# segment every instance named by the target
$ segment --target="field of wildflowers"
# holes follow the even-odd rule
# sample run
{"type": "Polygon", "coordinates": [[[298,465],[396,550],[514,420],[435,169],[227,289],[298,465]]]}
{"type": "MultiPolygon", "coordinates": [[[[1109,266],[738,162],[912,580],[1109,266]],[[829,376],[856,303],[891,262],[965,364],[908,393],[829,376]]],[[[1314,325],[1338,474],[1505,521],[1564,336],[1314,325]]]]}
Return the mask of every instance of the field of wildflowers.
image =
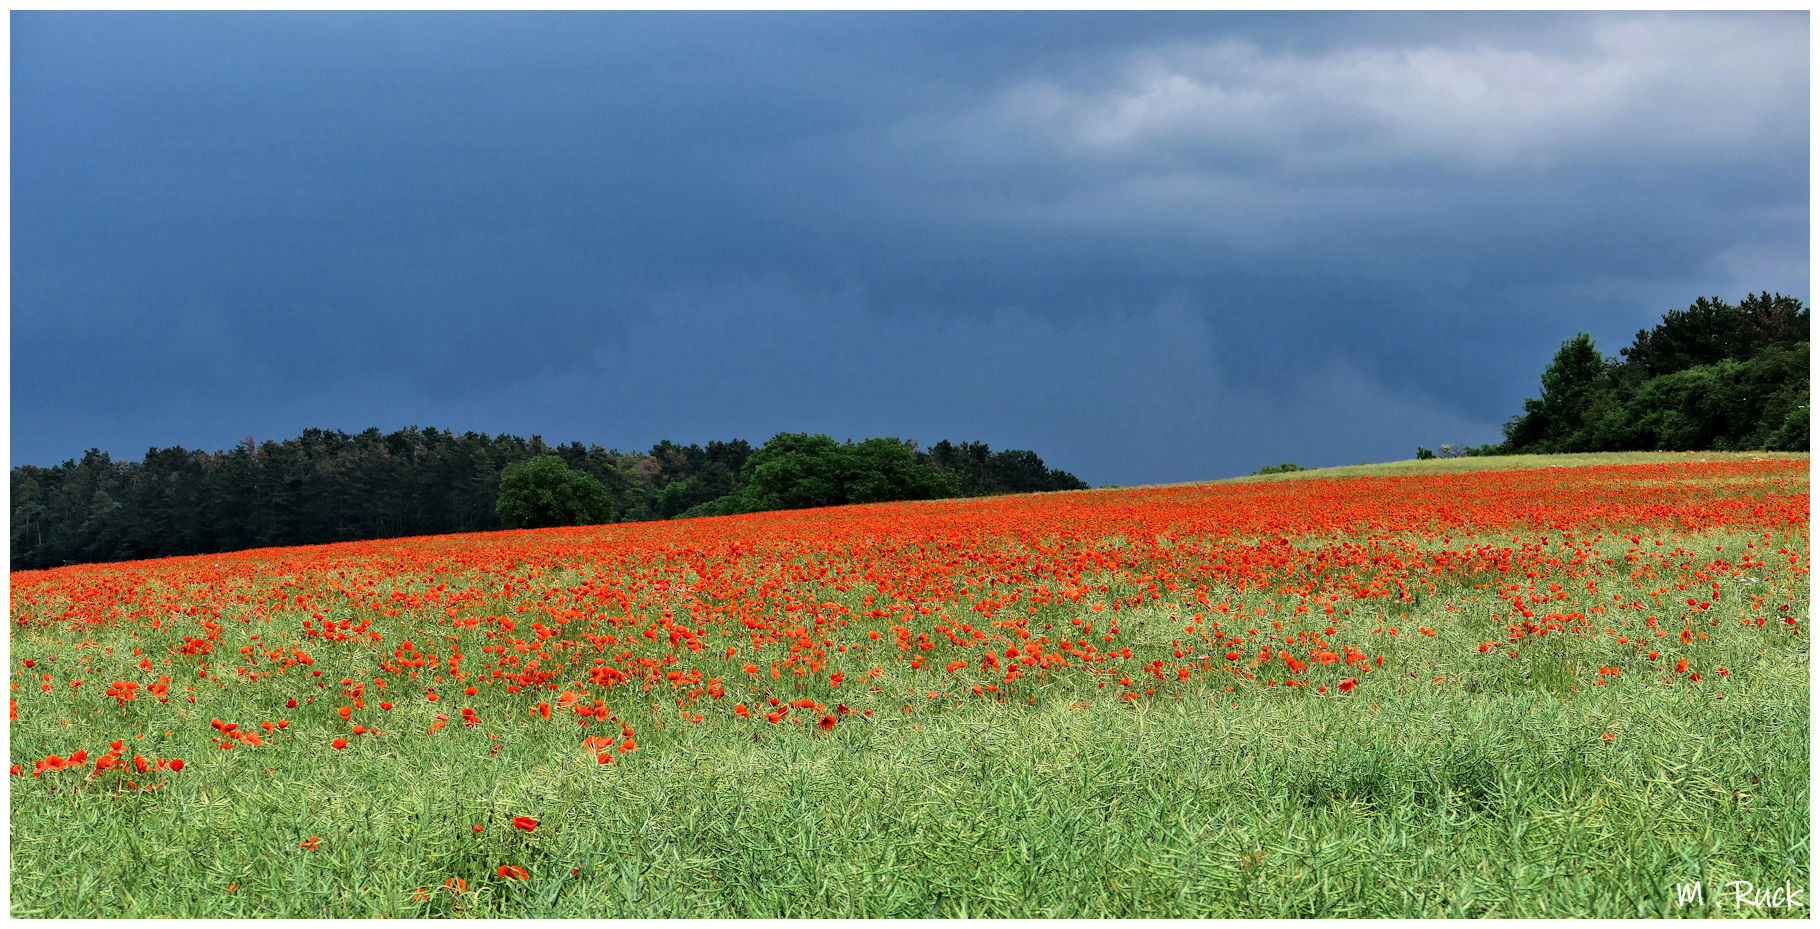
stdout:
{"type": "MultiPolygon", "coordinates": [[[[11,577],[11,910],[14,916],[1019,916],[1676,915],[1675,882],[1809,884],[1809,464],[1806,456],[1698,455],[1556,468],[1534,457],[1377,476],[1294,475],[1223,483],[866,506],[653,523],[366,542],[14,573],[11,577]]],[[[1710,894],[1700,915],[1739,912],[1710,894]]]]}

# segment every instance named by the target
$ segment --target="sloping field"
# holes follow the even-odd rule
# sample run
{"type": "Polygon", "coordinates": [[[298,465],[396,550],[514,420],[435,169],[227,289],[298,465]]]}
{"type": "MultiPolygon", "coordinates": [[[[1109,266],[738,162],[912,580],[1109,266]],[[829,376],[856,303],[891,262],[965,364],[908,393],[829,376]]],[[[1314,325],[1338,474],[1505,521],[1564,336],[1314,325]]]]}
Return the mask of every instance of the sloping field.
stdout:
{"type": "Polygon", "coordinates": [[[1702,455],[1496,471],[1433,461],[1372,477],[1320,471],[1215,484],[844,508],[658,523],[368,542],[12,574],[11,907],[14,916],[889,916],[1806,915],[1809,858],[1809,489],[1807,457],[1702,455]],[[1750,881],[1761,907],[1733,899],[1735,881],[1750,881]],[[1699,881],[1703,898],[1681,905],[1675,886],[1699,881]]]}

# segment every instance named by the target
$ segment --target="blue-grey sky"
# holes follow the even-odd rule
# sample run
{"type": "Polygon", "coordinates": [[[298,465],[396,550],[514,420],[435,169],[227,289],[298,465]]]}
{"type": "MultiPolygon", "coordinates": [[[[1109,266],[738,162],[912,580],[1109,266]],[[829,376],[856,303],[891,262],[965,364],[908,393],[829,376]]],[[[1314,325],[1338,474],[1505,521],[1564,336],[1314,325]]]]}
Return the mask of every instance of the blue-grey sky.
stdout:
{"type": "Polygon", "coordinates": [[[1418,446],[1495,442],[1561,341],[1584,328],[1607,354],[1694,297],[1771,290],[1809,299],[1809,15],[1379,14],[150,14],[12,13],[11,462],[52,465],[94,446],[134,460],[152,446],[227,448],[242,438],[415,425],[583,441],[621,449],[798,431],[963,440],[1029,450],[1097,485],[1216,479],[1288,460],[1314,466],[1409,458],[1418,446]]]}

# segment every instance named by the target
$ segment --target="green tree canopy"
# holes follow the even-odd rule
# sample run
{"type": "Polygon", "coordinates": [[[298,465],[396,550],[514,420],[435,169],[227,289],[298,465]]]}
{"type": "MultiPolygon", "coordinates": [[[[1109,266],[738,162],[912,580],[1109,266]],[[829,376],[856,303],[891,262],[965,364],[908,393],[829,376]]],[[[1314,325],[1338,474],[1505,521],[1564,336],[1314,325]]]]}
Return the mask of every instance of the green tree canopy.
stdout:
{"type": "Polygon", "coordinates": [[[920,461],[913,447],[895,438],[869,438],[855,445],[841,447],[846,459],[845,496],[848,504],[900,500],[921,500],[956,496],[959,487],[953,477],[934,466],[920,461]]]}
{"type": "Polygon", "coordinates": [[[973,496],[995,494],[1087,489],[1087,484],[1068,472],[1049,468],[1033,451],[1012,449],[995,453],[984,442],[966,442],[956,445],[944,439],[931,446],[927,453],[919,453],[919,460],[926,461],[947,474],[956,482],[958,496],[973,496]]]}
{"type": "Polygon", "coordinates": [[[1795,298],[1765,292],[1748,296],[1737,307],[1744,318],[1740,349],[1732,356],[1739,359],[1754,357],[1773,347],[1789,347],[1810,341],[1808,311],[1804,304],[1795,298]]]}
{"type": "Polygon", "coordinates": [[[615,512],[611,498],[602,484],[585,473],[571,469],[558,455],[548,454],[509,465],[501,475],[496,510],[503,526],[509,529],[598,524],[612,521],[615,512]]]}
{"type": "Polygon", "coordinates": [[[1737,308],[1716,297],[1699,299],[1685,310],[1672,310],[1665,314],[1661,323],[1649,330],[1639,330],[1632,345],[1620,350],[1626,366],[1646,379],[1657,377],[1698,366],[1713,364],[1733,355],[1743,335],[1744,318],[1737,308]]]}
{"type": "Polygon", "coordinates": [[[726,504],[690,509],[693,514],[766,511],[909,499],[930,499],[955,495],[958,491],[954,477],[920,458],[913,446],[894,438],[871,438],[857,444],[840,444],[827,435],[781,433],[746,458],[734,499],[726,504]]]}
{"type": "Polygon", "coordinates": [[[1639,331],[1632,346],[1620,350],[1625,368],[1644,379],[1658,377],[1727,360],[1745,361],[1773,346],[1789,346],[1809,340],[1807,308],[1796,298],[1765,292],[1748,296],[1736,306],[1717,297],[1701,298],[1684,310],[1666,312],[1661,323],[1651,329],[1639,331]]]}
{"type": "Polygon", "coordinates": [[[489,530],[501,527],[733,514],[760,508],[1084,487],[1072,474],[1039,467],[1040,459],[1025,451],[993,453],[984,443],[939,443],[930,455],[891,438],[838,445],[826,436],[787,435],[772,448],[770,465],[748,476],[744,466],[753,449],[744,439],[685,446],[665,440],[647,452],[622,452],[580,442],[552,445],[539,436],[491,435],[411,426],[386,434],[370,428],[355,435],[312,427],[292,439],[259,441],[249,435],[226,452],[152,447],[141,461],[115,460],[100,449],[53,467],[14,467],[11,560],[14,571],[72,563],[229,551],[259,546],[294,545],[489,530]],[[501,478],[508,467],[548,455],[603,486],[610,500],[603,514],[591,486],[555,481],[506,489],[501,517],[501,478]],[[751,476],[756,501],[739,493],[751,476]],[[792,470],[812,478],[807,483],[788,480],[792,470]],[[1042,470],[1044,486],[1031,486],[1042,470]]]}
{"type": "Polygon", "coordinates": [[[1603,358],[1585,332],[1564,343],[1542,375],[1542,397],[1526,399],[1523,412],[1505,424],[1505,454],[1642,450],[1806,450],[1809,446],[1808,308],[1797,299],[1767,292],[1749,295],[1735,307],[1718,298],[1701,298],[1684,310],[1669,311],[1654,328],[1639,331],[1634,344],[1622,350],[1622,360],[1603,358]]]}
{"type": "Polygon", "coordinates": [[[834,506],[847,502],[843,486],[847,463],[842,447],[829,436],[798,433],[780,433],[747,457],[740,474],[739,510],[744,512],[834,506]]]}
{"type": "Polygon", "coordinates": [[[1525,399],[1524,411],[1504,426],[1508,449],[1514,453],[1563,451],[1572,446],[1572,437],[1583,428],[1589,410],[1600,405],[1601,395],[1611,392],[1608,364],[1588,333],[1582,332],[1564,342],[1541,376],[1542,397],[1525,399]]]}

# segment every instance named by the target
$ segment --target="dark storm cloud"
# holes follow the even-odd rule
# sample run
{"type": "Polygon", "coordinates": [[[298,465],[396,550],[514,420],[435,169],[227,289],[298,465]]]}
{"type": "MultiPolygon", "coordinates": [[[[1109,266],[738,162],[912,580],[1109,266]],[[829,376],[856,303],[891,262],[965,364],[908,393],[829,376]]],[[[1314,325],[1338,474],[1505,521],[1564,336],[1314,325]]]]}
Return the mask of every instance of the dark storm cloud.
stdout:
{"type": "Polygon", "coordinates": [[[94,445],[133,458],[150,445],[228,446],[243,435],[417,424],[581,439],[624,448],[798,430],[983,440],[1037,451],[1093,483],[1219,477],[1288,459],[1315,465],[1410,456],[1416,444],[1493,441],[1560,340],[1586,328],[1612,353],[1638,328],[1696,296],[1770,288],[1807,298],[1807,15],[494,15],[201,15],[13,14],[13,462],[52,463],[94,445]]]}

